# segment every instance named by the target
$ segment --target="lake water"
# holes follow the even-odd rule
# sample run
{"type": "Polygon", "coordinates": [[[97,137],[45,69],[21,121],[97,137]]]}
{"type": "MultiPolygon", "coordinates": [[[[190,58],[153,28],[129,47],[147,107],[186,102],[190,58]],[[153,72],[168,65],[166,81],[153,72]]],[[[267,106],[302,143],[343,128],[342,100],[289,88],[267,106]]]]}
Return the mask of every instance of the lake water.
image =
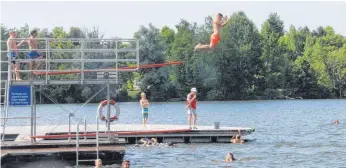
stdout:
{"type": "MultiPolygon", "coordinates": [[[[268,167],[346,167],[346,100],[279,100],[275,101],[236,101],[214,102],[198,102],[198,125],[211,125],[215,121],[219,121],[222,126],[254,127],[257,131],[244,138],[255,140],[246,144],[180,144],[176,147],[135,147],[131,145],[127,146],[124,158],[131,161],[131,167],[174,168],[195,167],[199,168],[224,167],[257,167],[261,168],[268,167]],[[221,162],[228,152],[232,152],[238,161],[230,163],[221,162]],[[332,123],[337,119],[341,122],[338,126],[332,123]]],[[[149,124],[186,124],[186,116],[184,102],[174,102],[172,103],[152,103],[149,110],[149,124]]],[[[37,120],[39,125],[66,124],[68,112],[61,110],[60,105],[37,105],[37,116],[44,117],[37,120]]],[[[131,102],[129,103],[120,103],[121,112],[120,123],[141,123],[141,113],[139,103],[131,102]]],[[[75,113],[75,117],[81,120],[85,117],[88,122],[95,122],[97,104],[89,104],[75,113]]],[[[38,162],[12,164],[15,167],[64,167],[69,164],[62,161],[36,161],[38,162]]],[[[11,107],[11,116],[29,116],[29,107],[11,107]]],[[[9,121],[8,125],[29,125],[29,120],[9,121]]],[[[62,105],[70,110],[77,109],[81,104],[62,105]]],[[[112,165],[106,167],[119,167],[119,165],[112,165]]]]}

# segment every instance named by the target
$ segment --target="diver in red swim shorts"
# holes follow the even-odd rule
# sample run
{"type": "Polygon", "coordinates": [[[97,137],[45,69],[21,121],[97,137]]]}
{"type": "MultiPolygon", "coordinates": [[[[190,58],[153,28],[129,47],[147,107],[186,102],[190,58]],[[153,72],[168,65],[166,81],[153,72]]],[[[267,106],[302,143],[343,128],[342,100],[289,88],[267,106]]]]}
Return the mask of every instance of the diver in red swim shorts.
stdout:
{"type": "Polygon", "coordinates": [[[198,51],[204,49],[214,49],[217,45],[220,40],[221,27],[224,27],[227,23],[230,20],[226,18],[228,17],[227,16],[223,17],[223,15],[220,13],[218,13],[213,21],[213,33],[211,35],[210,40],[210,44],[208,45],[203,45],[200,43],[195,47],[194,51],[198,51]],[[222,19],[224,18],[225,21],[222,24],[222,19]]]}

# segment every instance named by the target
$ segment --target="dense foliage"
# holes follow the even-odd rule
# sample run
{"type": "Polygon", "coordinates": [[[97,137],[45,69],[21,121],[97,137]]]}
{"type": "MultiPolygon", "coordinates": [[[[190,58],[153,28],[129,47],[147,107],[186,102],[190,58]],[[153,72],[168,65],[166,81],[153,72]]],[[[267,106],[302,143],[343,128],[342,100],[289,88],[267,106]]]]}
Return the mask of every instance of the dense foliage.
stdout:
{"type": "MultiPolygon", "coordinates": [[[[129,101],[128,91],[133,90],[135,81],[139,81],[140,90],[147,93],[151,101],[172,101],[184,99],[191,87],[198,87],[198,100],[232,100],[265,99],[300,98],[308,99],[321,98],[342,98],[346,96],[346,38],[334,31],[332,27],[320,27],[312,31],[305,27],[296,28],[291,25],[288,31],[284,31],[284,23],[276,13],[272,13],[259,30],[251,20],[242,12],[237,12],[230,16],[230,22],[223,28],[220,42],[216,49],[212,51],[193,52],[193,48],[198,43],[209,43],[212,19],[210,16],[205,18],[205,24],[199,25],[182,19],[174,28],[165,26],[160,30],[150,23],[148,27],[141,26],[133,37],[140,40],[140,64],[161,63],[171,61],[184,61],[184,64],[166,67],[141,70],[135,73],[123,73],[121,77],[124,83],[117,95],[117,99],[121,101],[129,101]]],[[[97,85],[93,86],[87,85],[78,86],[72,85],[61,85],[57,86],[50,86],[43,88],[48,95],[53,95],[61,103],[81,102],[85,101],[102,87],[97,85]]],[[[46,29],[40,29],[38,37],[65,38],[103,38],[96,28],[90,31],[74,27],[67,31],[60,27],[55,27],[51,32],[46,29]]],[[[17,29],[19,37],[27,37],[29,30],[29,25],[17,29]]],[[[5,41],[8,37],[6,25],[1,25],[1,39],[5,41]]],[[[63,44],[55,43],[55,47],[67,48],[71,45],[77,45],[72,43],[63,44]]],[[[63,69],[74,65],[59,64],[59,69],[63,69]]],[[[106,94],[102,93],[93,100],[97,102],[106,94]]],[[[2,53],[1,59],[6,60],[6,53],[2,53]]],[[[6,46],[2,43],[1,49],[6,51],[6,46]]],[[[44,97],[43,103],[50,103],[44,97]]],[[[60,55],[67,58],[72,57],[68,55],[60,55]]],[[[3,71],[7,68],[2,66],[3,71]]]]}

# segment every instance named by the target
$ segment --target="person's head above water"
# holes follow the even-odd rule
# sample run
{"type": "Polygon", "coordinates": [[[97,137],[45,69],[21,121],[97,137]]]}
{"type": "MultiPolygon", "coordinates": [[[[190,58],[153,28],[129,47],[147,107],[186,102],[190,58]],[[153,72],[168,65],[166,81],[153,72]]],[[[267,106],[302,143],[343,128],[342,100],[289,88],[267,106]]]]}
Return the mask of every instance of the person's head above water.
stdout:
{"type": "Polygon", "coordinates": [[[102,164],[102,160],[101,159],[97,159],[96,161],[95,159],[95,167],[97,168],[101,168],[102,164]]]}
{"type": "Polygon", "coordinates": [[[226,157],[225,161],[227,162],[231,162],[236,160],[231,152],[227,154],[226,157]]]}
{"type": "Polygon", "coordinates": [[[335,120],[334,122],[335,124],[339,124],[339,120],[335,120]]]}
{"type": "Polygon", "coordinates": [[[237,140],[241,139],[241,135],[237,134],[236,137],[237,140]]]}
{"type": "Polygon", "coordinates": [[[130,161],[128,160],[123,160],[122,164],[122,168],[130,168],[130,161]]]}

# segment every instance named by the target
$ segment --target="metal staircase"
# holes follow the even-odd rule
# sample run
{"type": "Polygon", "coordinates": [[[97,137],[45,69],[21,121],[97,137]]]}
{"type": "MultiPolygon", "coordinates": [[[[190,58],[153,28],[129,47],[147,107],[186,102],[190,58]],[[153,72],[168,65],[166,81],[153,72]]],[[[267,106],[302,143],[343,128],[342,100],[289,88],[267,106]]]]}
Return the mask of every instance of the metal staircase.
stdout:
{"type": "Polygon", "coordinates": [[[1,80],[0,85],[0,96],[1,114],[1,126],[2,130],[1,137],[1,141],[4,142],[5,138],[5,125],[7,121],[8,115],[8,88],[9,90],[8,81],[6,80],[1,80]]]}

